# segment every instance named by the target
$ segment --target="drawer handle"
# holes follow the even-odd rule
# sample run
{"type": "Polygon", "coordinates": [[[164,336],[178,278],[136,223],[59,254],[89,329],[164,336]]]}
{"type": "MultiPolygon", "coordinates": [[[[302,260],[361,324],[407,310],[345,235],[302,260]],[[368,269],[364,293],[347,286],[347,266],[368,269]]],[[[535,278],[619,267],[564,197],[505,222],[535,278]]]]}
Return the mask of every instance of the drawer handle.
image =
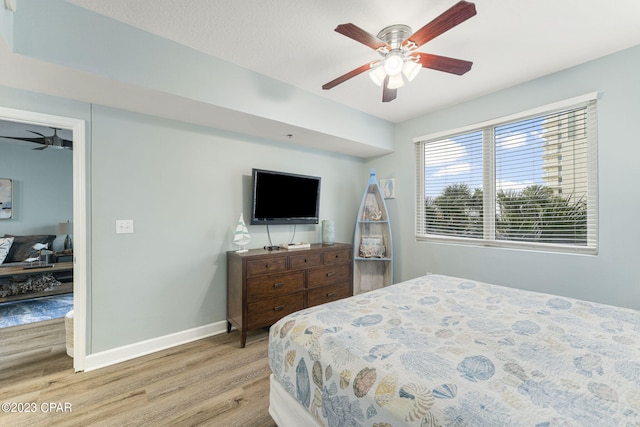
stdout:
{"type": "Polygon", "coordinates": [[[340,257],[337,253],[335,256],[335,259],[338,259],[340,257]]]}
{"type": "Polygon", "coordinates": [[[335,292],[330,292],[326,294],[327,297],[331,297],[335,296],[335,292]]]}
{"type": "Polygon", "coordinates": [[[283,310],[285,306],[283,305],[275,307],[274,308],[273,310],[276,311],[281,311],[283,310]]]}
{"type": "Polygon", "coordinates": [[[265,269],[269,269],[270,267],[270,265],[269,264],[265,264],[265,269]]]}
{"type": "Polygon", "coordinates": [[[328,277],[331,277],[335,275],[335,273],[333,272],[329,272],[325,275],[328,277]]]}
{"type": "Polygon", "coordinates": [[[279,288],[285,285],[284,284],[283,282],[282,282],[278,282],[280,283],[274,283],[274,288],[279,288]]]}

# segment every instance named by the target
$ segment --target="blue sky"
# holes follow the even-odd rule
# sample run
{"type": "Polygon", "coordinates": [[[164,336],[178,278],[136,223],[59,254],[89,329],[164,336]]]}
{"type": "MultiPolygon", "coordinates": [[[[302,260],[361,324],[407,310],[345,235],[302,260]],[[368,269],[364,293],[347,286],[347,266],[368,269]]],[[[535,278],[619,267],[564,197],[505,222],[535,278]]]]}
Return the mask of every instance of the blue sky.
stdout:
{"type": "MultiPolygon", "coordinates": [[[[496,128],[496,171],[497,189],[519,191],[532,184],[544,185],[542,168],[543,162],[543,119],[535,118],[505,125],[496,128]]],[[[450,184],[466,183],[472,191],[476,188],[482,188],[482,130],[453,137],[432,142],[425,145],[425,175],[426,187],[425,192],[427,197],[436,197],[450,184]]]]}

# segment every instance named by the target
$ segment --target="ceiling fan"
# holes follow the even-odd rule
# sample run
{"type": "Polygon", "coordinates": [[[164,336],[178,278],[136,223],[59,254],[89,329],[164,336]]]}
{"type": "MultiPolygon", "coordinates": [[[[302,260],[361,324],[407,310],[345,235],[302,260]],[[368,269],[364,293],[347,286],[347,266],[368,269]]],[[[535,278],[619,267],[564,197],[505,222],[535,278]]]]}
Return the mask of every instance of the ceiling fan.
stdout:
{"type": "Polygon", "coordinates": [[[49,147],[59,149],[65,149],[72,150],[72,141],[68,140],[62,138],[57,134],[58,128],[50,128],[54,130],[54,134],[50,136],[46,136],[39,132],[28,130],[27,131],[40,136],[38,137],[22,137],[0,136],[0,138],[6,138],[44,144],[40,147],[33,148],[33,150],[43,150],[49,147]]]}
{"type": "Polygon", "coordinates": [[[415,51],[424,44],[472,17],[476,15],[475,4],[463,0],[459,2],[414,33],[409,26],[399,24],[385,27],[375,36],[351,23],[338,25],[334,30],[377,51],[383,58],[363,65],[323,85],[323,89],[328,90],[366,71],[370,71],[369,75],[376,85],[383,86],[382,102],[390,102],[396,98],[398,88],[404,85],[404,77],[409,81],[413,80],[422,67],[459,75],[463,74],[471,69],[472,62],[438,55],[434,55],[415,51]]]}

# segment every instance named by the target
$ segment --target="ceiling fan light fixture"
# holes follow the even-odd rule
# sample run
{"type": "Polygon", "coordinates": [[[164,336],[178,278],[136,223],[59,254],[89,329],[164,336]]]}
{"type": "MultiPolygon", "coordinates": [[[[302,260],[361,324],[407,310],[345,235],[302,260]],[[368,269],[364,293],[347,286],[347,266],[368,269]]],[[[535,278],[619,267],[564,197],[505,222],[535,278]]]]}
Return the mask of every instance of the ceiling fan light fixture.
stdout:
{"type": "Polygon", "coordinates": [[[389,81],[387,87],[390,89],[396,89],[401,87],[404,86],[404,81],[402,75],[403,74],[395,74],[397,75],[389,76],[389,81]]]}
{"type": "Polygon", "coordinates": [[[376,85],[381,86],[382,86],[383,83],[386,76],[386,74],[385,70],[383,66],[378,66],[371,71],[370,70],[369,75],[371,79],[376,85]]]}
{"type": "Polygon", "coordinates": [[[384,69],[387,75],[391,77],[398,75],[402,72],[404,63],[404,59],[403,55],[399,52],[392,52],[387,55],[384,61],[384,69]]]}
{"type": "Polygon", "coordinates": [[[421,64],[415,62],[410,58],[406,60],[403,66],[403,70],[402,71],[405,76],[409,82],[413,80],[418,74],[421,69],[421,64]]]}
{"type": "Polygon", "coordinates": [[[375,36],[352,23],[341,24],[336,27],[335,31],[378,52],[383,59],[365,64],[338,77],[322,86],[324,90],[332,88],[368,70],[370,78],[378,85],[384,85],[382,102],[389,102],[396,99],[396,89],[402,87],[406,81],[413,81],[422,67],[459,75],[464,74],[471,69],[472,62],[442,56],[423,53],[414,51],[428,42],[472,17],[476,15],[475,4],[470,1],[461,0],[418,30],[413,32],[409,26],[401,24],[392,25],[384,28],[375,36]]]}

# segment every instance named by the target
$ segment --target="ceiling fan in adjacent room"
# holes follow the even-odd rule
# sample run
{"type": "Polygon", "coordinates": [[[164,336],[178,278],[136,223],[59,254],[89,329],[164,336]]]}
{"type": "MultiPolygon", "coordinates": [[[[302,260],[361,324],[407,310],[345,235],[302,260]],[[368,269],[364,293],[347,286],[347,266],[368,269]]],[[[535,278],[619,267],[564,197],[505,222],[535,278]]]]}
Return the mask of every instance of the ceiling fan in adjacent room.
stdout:
{"type": "Polygon", "coordinates": [[[46,136],[39,132],[28,130],[27,131],[40,136],[38,137],[20,137],[4,136],[0,136],[0,138],[6,138],[10,139],[26,141],[41,144],[44,146],[33,148],[33,150],[43,150],[47,148],[65,149],[72,150],[72,140],[67,140],[62,138],[57,134],[58,128],[50,128],[54,130],[54,134],[50,136],[46,136]]]}
{"type": "Polygon", "coordinates": [[[334,30],[377,51],[383,58],[363,65],[321,86],[325,90],[330,89],[366,71],[370,71],[369,75],[376,85],[383,86],[382,102],[389,102],[396,98],[398,88],[404,86],[404,79],[410,81],[414,79],[422,67],[459,75],[463,74],[471,69],[472,62],[443,56],[424,53],[416,51],[419,47],[477,14],[474,4],[463,0],[459,2],[414,33],[409,26],[399,24],[386,27],[375,36],[351,23],[338,25],[334,30]]]}

